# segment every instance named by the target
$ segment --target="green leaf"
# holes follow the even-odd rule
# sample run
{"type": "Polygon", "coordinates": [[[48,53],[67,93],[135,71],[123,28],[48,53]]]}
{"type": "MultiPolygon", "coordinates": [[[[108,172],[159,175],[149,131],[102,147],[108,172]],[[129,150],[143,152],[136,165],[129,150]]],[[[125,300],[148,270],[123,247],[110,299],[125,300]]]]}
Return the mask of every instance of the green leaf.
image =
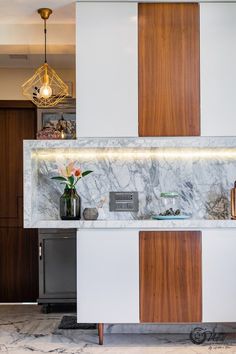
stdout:
{"type": "Polygon", "coordinates": [[[89,174],[93,172],[94,171],[88,170],[86,172],[85,170],[82,174],[83,178],[84,177],[89,174]]]}
{"type": "Polygon", "coordinates": [[[74,181],[74,176],[73,175],[69,177],[68,176],[68,180],[71,185],[73,185],[74,181]]]}
{"type": "Polygon", "coordinates": [[[67,178],[59,176],[55,177],[51,177],[51,179],[62,181],[67,181],[67,178]]]}

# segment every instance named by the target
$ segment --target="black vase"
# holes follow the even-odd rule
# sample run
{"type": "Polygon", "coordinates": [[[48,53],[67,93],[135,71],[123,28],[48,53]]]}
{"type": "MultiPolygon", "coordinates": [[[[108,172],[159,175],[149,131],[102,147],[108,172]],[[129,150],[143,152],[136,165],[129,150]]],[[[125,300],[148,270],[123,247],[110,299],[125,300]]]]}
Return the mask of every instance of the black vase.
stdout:
{"type": "Polygon", "coordinates": [[[81,199],[77,192],[75,188],[70,188],[66,187],[63,194],[60,198],[60,216],[62,220],[80,220],[81,218],[81,199]]]}

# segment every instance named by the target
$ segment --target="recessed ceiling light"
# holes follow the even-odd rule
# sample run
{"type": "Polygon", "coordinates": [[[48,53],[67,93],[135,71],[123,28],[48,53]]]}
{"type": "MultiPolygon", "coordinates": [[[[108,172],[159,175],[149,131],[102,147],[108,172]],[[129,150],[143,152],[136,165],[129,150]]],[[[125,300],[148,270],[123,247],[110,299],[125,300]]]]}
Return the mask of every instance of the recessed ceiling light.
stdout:
{"type": "Polygon", "coordinates": [[[28,60],[28,55],[24,54],[10,54],[9,57],[11,59],[24,60],[28,60]]]}

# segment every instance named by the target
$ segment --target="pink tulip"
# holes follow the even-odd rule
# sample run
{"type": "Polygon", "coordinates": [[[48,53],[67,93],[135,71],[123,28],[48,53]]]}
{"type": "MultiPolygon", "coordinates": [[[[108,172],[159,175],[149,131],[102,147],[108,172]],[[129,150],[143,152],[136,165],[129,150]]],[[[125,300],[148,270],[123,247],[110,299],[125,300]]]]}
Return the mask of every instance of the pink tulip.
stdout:
{"type": "Polygon", "coordinates": [[[75,166],[74,168],[75,162],[72,162],[68,164],[66,168],[67,172],[67,175],[68,177],[72,175],[75,168],[75,166]]]}

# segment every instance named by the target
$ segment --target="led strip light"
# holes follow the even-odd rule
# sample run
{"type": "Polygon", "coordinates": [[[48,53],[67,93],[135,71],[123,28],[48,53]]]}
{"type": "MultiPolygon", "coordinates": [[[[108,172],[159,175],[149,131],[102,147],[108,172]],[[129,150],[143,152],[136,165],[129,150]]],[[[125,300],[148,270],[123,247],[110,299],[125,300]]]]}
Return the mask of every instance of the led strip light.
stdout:
{"type": "Polygon", "coordinates": [[[112,160],[132,160],[155,159],[184,159],[188,160],[197,159],[236,159],[236,148],[89,148],[82,148],[72,149],[68,148],[66,149],[36,149],[31,152],[31,157],[42,160],[74,159],[85,160],[114,159],[112,160]]]}

